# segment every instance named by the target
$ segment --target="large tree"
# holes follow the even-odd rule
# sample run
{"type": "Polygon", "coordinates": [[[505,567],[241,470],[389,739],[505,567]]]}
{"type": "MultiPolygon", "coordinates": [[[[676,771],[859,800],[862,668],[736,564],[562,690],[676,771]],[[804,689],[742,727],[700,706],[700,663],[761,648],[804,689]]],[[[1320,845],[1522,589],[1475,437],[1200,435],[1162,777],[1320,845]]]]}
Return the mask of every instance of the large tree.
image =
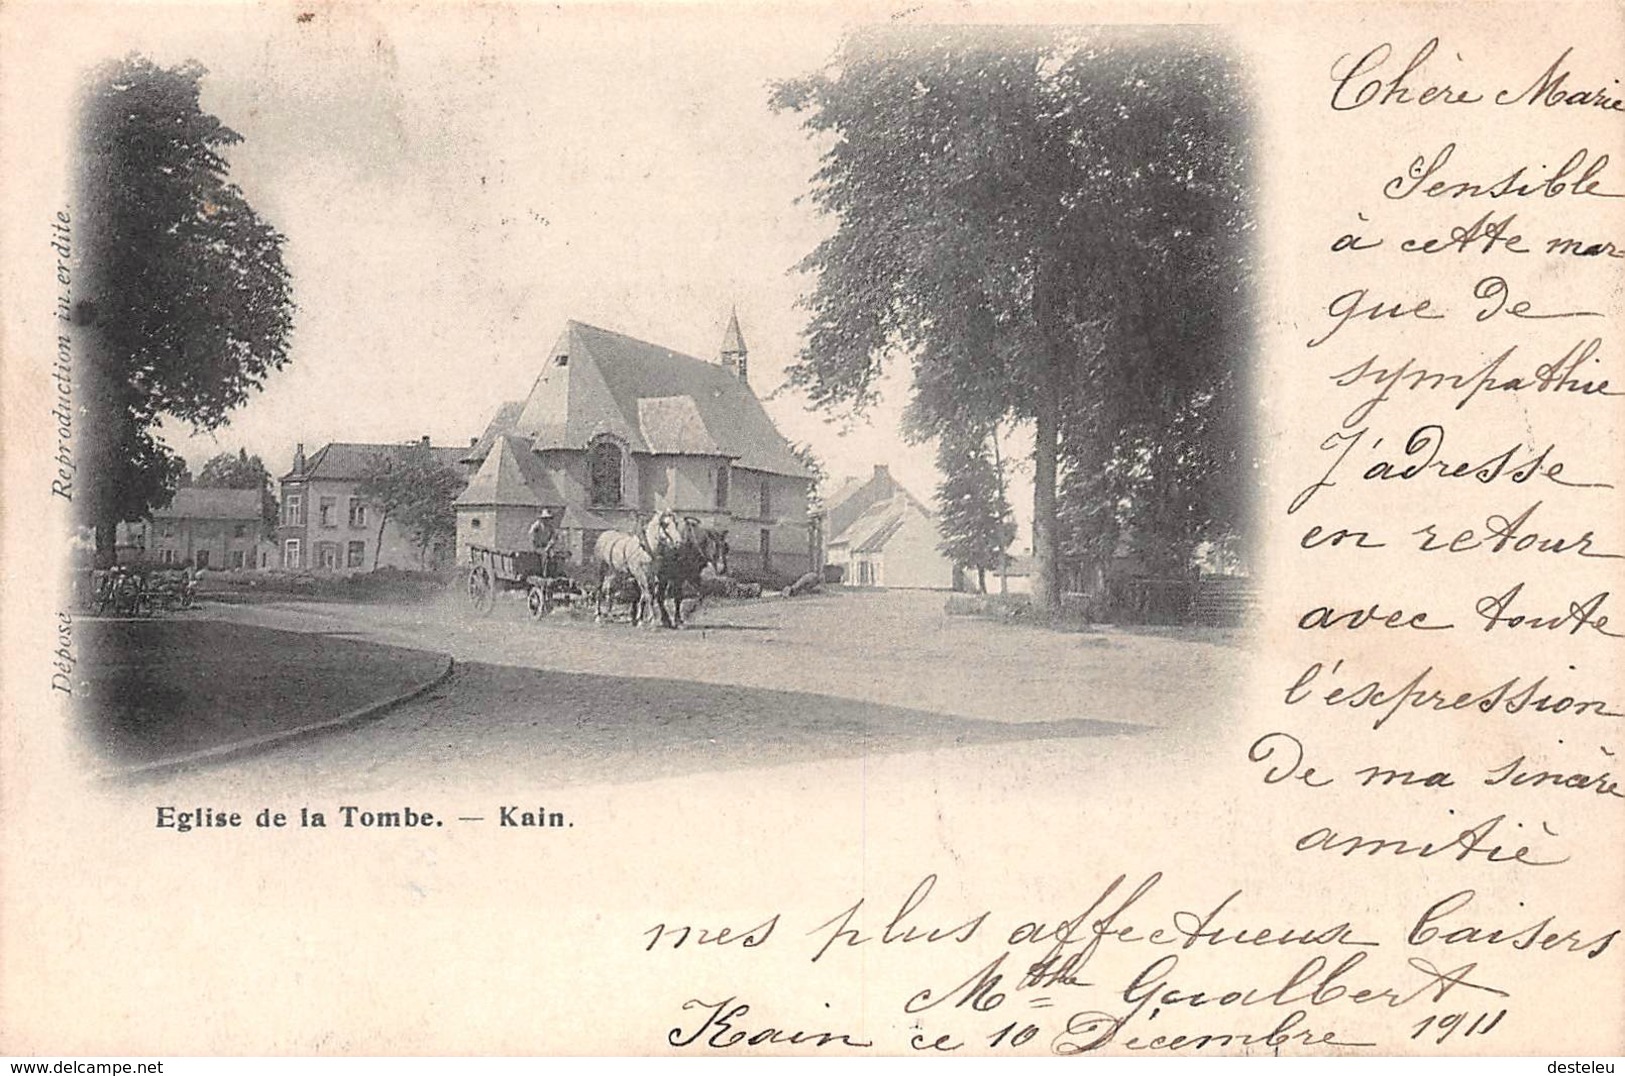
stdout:
{"type": "Polygon", "coordinates": [[[953,562],[976,570],[979,591],[987,593],[986,572],[1003,568],[1007,550],[1015,537],[1016,528],[1006,496],[992,429],[970,426],[944,432],[938,444],[937,465],[943,477],[937,492],[942,550],[953,562]]]}
{"type": "Polygon", "coordinates": [[[418,548],[420,565],[429,567],[429,553],[438,545],[444,548],[455,541],[456,527],[455,499],[467,484],[462,473],[438,461],[429,447],[414,442],[394,450],[376,453],[369,462],[357,490],[376,510],[378,517],[378,536],[375,545],[374,570],[378,568],[385,526],[392,518],[405,528],[418,548]]]}
{"type": "Polygon", "coordinates": [[[75,280],[81,363],[78,391],[85,438],[76,498],[83,519],[95,528],[98,553],[109,555],[117,522],[139,519],[171,500],[181,464],[155,430],[167,418],[201,430],[218,429],[269,373],[286,365],[294,312],[289,276],[282,260],[283,237],[256,213],[229,177],[224,151],[241,137],[199,106],[199,82],[206,71],[194,62],[167,69],[132,55],[95,71],[82,101],[79,212],[80,267],[75,280]]]}
{"type": "Polygon", "coordinates": [[[1209,493],[1209,484],[1188,480],[1190,457],[1219,458],[1237,431],[1216,420],[1226,410],[1198,404],[1233,388],[1246,251],[1247,212],[1240,87],[1234,68],[1205,39],[1027,31],[892,30],[848,37],[828,70],[776,88],[774,106],[796,110],[827,146],[811,197],[837,223],[836,231],[800,264],[816,278],[806,343],[789,376],[817,406],[862,408],[872,402],[886,359],[904,355],[914,369],[910,422],[919,433],[1015,419],[1033,424],[1035,601],[1047,610],[1059,602],[1057,482],[1063,463],[1090,471],[1126,451],[1147,474],[1139,489],[1145,520],[1191,515],[1177,506],[1209,493]],[[1178,442],[1191,435],[1213,439],[1214,446],[1191,448],[1178,442]]]}
{"type": "Polygon", "coordinates": [[[811,477],[808,493],[808,510],[810,514],[820,514],[823,509],[823,495],[828,482],[828,472],[821,458],[815,451],[809,442],[795,442],[790,444],[790,451],[808,471],[811,477]]]}
{"type": "Polygon", "coordinates": [[[243,447],[236,453],[221,453],[207,460],[196,478],[195,483],[198,487],[260,491],[261,497],[262,527],[268,535],[277,525],[278,507],[272,488],[272,478],[259,455],[250,456],[243,447]]]}

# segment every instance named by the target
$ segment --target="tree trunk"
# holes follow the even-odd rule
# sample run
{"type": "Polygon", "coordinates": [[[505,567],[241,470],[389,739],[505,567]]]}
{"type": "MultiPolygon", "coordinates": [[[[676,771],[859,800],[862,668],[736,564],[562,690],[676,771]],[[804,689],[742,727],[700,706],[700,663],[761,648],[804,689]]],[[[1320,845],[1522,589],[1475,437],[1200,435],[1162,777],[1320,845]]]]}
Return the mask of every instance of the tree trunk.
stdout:
{"type": "Polygon", "coordinates": [[[987,593],[986,576],[986,568],[979,565],[977,568],[979,592],[984,595],[987,593]]]}
{"type": "Polygon", "coordinates": [[[1053,363],[1045,363],[1048,368],[1035,408],[1033,556],[1033,580],[1032,597],[1035,610],[1041,614],[1053,614],[1060,606],[1060,581],[1058,571],[1057,515],[1058,403],[1054,386],[1053,363]]]}
{"type": "MultiPolygon", "coordinates": [[[[1003,508],[1008,509],[1009,503],[997,421],[991,428],[991,439],[999,503],[1003,508]]],[[[1008,568],[1009,560],[1008,549],[1000,549],[999,554],[999,579],[1001,596],[1008,595],[1008,568]]],[[[985,580],[982,589],[986,592],[985,580]]],[[[1001,518],[1001,524],[1005,521],[1001,518]]]]}
{"type": "Polygon", "coordinates": [[[1057,484],[1060,405],[1063,385],[1061,360],[1069,345],[1064,313],[1070,264],[1061,256],[1042,265],[1033,290],[1033,314],[1042,342],[1035,379],[1034,490],[1032,603],[1037,614],[1050,617],[1059,610],[1061,589],[1058,568],[1057,484]]]}
{"type": "Polygon", "coordinates": [[[375,572],[378,570],[382,547],[382,540],[384,531],[388,517],[387,512],[380,512],[380,520],[375,547],[373,570],[375,572]]]}
{"type": "Polygon", "coordinates": [[[116,563],[116,522],[98,521],[94,527],[95,550],[93,562],[95,567],[105,569],[116,563]]]}

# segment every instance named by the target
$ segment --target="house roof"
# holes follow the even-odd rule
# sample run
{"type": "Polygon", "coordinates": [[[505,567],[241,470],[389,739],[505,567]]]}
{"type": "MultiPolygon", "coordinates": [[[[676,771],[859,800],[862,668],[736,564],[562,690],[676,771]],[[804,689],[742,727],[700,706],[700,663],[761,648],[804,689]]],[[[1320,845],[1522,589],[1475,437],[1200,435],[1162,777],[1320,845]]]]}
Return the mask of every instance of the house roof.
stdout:
{"type": "Polygon", "coordinates": [[[823,498],[823,503],[826,514],[835,511],[858,491],[867,485],[868,481],[849,476],[841,480],[841,484],[823,498]]]}
{"type": "Polygon", "coordinates": [[[848,546],[852,552],[876,552],[882,550],[887,542],[903,525],[911,513],[932,519],[932,514],[921,506],[914,498],[899,488],[895,495],[872,505],[830,542],[830,546],[848,546]]]}
{"type": "Polygon", "coordinates": [[[499,410],[487,434],[502,433],[527,439],[534,449],[585,449],[594,438],[606,434],[622,440],[631,451],[658,454],[687,454],[731,457],[739,467],[809,479],[812,475],[794,454],[748,385],[722,366],[617,333],[571,320],[552,351],[517,415],[508,421],[508,405],[499,410]]]}
{"type": "MultiPolygon", "coordinates": [[[[327,445],[308,458],[303,473],[290,471],[282,480],[314,479],[327,480],[358,480],[365,477],[369,463],[380,453],[399,453],[418,446],[416,442],[400,444],[378,444],[333,442],[327,445]]],[[[431,446],[430,453],[441,463],[454,468],[463,461],[467,450],[457,447],[431,446]]]]}
{"type": "Polygon", "coordinates": [[[829,533],[839,535],[850,527],[869,510],[900,495],[926,515],[932,515],[930,508],[915,498],[892,477],[886,465],[876,465],[872,475],[866,479],[847,477],[824,501],[823,510],[829,533]]]}
{"type": "Polygon", "coordinates": [[[261,492],[257,490],[202,488],[193,486],[177,490],[169,507],[153,509],[152,519],[207,519],[257,521],[261,518],[261,492]]]}
{"type": "Polygon", "coordinates": [[[898,511],[887,516],[873,531],[854,547],[854,552],[877,552],[883,550],[887,542],[902,526],[906,517],[906,512],[898,511]]]}

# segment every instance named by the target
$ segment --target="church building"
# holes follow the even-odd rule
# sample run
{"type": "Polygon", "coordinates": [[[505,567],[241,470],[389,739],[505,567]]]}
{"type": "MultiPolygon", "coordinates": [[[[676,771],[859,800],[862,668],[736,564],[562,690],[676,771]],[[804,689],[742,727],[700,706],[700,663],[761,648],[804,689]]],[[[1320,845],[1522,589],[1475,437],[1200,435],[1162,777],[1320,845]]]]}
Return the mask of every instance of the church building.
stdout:
{"type": "Polygon", "coordinates": [[[542,359],[542,368],[525,400],[503,403],[464,461],[475,473],[457,501],[457,557],[466,563],[471,544],[506,550],[529,548],[529,527],[545,509],[576,563],[589,562],[598,534],[611,529],[634,533],[655,511],[670,510],[728,530],[732,575],[763,573],[792,579],[817,568],[819,552],[808,509],[812,475],[774,425],[749,384],[747,348],[735,314],[728,325],[715,363],[572,320],[542,359]]]}

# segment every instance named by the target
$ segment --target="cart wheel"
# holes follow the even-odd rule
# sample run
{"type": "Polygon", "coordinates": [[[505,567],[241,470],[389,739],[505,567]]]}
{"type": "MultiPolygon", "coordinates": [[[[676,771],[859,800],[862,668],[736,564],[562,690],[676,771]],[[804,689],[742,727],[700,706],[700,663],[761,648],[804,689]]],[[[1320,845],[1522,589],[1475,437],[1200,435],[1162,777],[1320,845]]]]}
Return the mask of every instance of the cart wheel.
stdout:
{"type": "Polygon", "coordinates": [[[545,584],[534,584],[528,589],[527,602],[530,617],[534,620],[540,620],[548,615],[551,610],[551,597],[545,584]]]}
{"type": "Polygon", "coordinates": [[[495,586],[489,570],[485,565],[476,565],[471,569],[467,584],[467,589],[470,602],[476,613],[483,615],[491,613],[495,603],[495,586]]]}

